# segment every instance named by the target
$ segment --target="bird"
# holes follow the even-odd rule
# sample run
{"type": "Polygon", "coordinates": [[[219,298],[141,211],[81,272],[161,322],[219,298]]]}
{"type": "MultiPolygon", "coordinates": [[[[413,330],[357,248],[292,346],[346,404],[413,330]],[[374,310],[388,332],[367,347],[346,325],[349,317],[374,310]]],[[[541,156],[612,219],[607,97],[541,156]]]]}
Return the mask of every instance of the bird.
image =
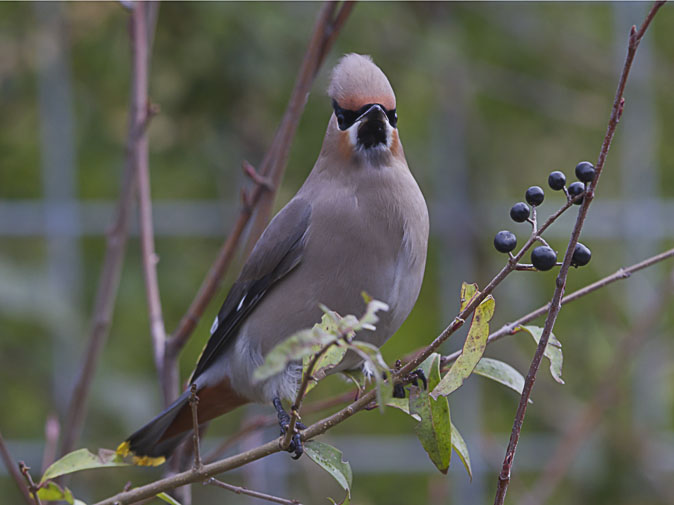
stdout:
{"type": "MultiPolygon", "coordinates": [[[[430,220],[425,199],[408,166],[399,135],[395,94],[385,73],[366,55],[351,53],[342,56],[332,70],[328,93],[333,108],[317,161],[296,195],[275,215],[257,241],[212,324],[211,334],[184,391],[170,406],[120,444],[116,452],[122,456],[132,455],[135,465],[161,465],[193,429],[190,401],[193,388],[198,396],[198,421],[205,422],[249,403],[272,403],[278,412],[282,431],[289,418],[281,401],[294,399],[299,383],[302,364],[291,363],[283,372],[257,383],[252,376],[272,348],[290,336],[321,321],[320,303],[342,315],[363,313],[363,292],[389,305],[374,330],[358,337],[379,347],[394,334],[409,315],[419,295],[425,269],[430,220]]],[[[330,373],[361,369],[365,366],[360,356],[349,352],[330,373]]],[[[302,452],[300,438],[295,436],[288,450],[298,457],[302,452]]]]}

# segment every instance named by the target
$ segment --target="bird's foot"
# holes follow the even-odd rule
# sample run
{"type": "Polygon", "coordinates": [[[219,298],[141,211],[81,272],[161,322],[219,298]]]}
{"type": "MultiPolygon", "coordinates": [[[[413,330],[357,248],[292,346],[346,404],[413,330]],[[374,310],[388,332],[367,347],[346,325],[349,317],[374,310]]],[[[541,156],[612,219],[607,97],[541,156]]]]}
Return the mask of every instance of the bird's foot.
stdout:
{"type": "MultiPolygon", "coordinates": [[[[303,430],[307,427],[302,423],[298,421],[295,424],[295,432],[293,435],[290,443],[286,449],[286,451],[293,454],[293,459],[299,459],[302,455],[304,451],[303,444],[301,440],[301,435],[298,430],[303,430]]],[[[290,415],[285,410],[279,398],[273,398],[273,404],[276,410],[280,428],[280,435],[285,436],[290,426],[290,415]]]]}
{"type": "Polygon", "coordinates": [[[396,382],[393,386],[393,391],[392,396],[395,398],[406,398],[406,392],[404,386],[406,384],[412,384],[417,387],[419,387],[419,379],[423,384],[424,390],[428,388],[428,382],[425,374],[422,369],[418,369],[410,373],[399,382],[396,382]]]}

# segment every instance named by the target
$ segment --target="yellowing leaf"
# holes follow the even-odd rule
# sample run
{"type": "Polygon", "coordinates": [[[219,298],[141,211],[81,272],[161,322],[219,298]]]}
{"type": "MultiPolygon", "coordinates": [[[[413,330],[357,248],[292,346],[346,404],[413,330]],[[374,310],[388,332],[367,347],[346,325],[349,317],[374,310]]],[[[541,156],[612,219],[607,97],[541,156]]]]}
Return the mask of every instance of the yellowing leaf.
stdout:
{"type": "MultiPolygon", "coordinates": [[[[420,421],[415,428],[416,434],[431,460],[442,473],[447,473],[450,463],[452,444],[452,432],[449,407],[447,398],[432,399],[427,390],[412,387],[409,393],[409,414],[419,416],[420,421]]],[[[424,361],[420,367],[427,376],[429,390],[437,385],[440,381],[440,357],[439,353],[434,353],[424,361]]]]}
{"type": "MultiPolygon", "coordinates": [[[[432,391],[431,395],[435,400],[440,396],[447,396],[461,386],[466,378],[468,378],[484,353],[489,333],[489,322],[493,316],[495,305],[494,298],[490,295],[481,302],[475,310],[470,328],[463,347],[462,353],[453,364],[449,371],[432,391]]],[[[464,295],[468,296],[470,285],[464,283],[462,290],[462,305],[466,299],[464,295]]]]}
{"type": "Polygon", "coordinates": [[[37,493],[38,498],[45,501],[65,501],[72,505],[74,504],[74,498],[71,491],[67,488],[62,488],[54,482],[50,481],[51,482],[44,483],[37,493]]]}
{"type": "MultiPolygon", "coordinates": [[[[564,384],[564,381],[561,376],[563,361],[563,355],[561,347],[561,342],[551,333],[543,355],[550,361],[550,372],[554,380],[560,384],[564,384]]],[[[538,345],[543,332],[543,328],[535,326],[519,326],[515,331],[524,331],[530,334],[538,345]]]]}
{"type": "Polygon", "coordinates": [[[461,288],[460,301],[461,311],[463,311],[472,299],[479,293],[477,284],[474,283],[470,284],[463,281],[461,288]]]}
{"type": "Polygon", "coordinates": [[[176,499],[164,492],[162,492],[158,494],[157,493],[156,497],[167,503],[171,505],[181,505],[179,501],[176,500],[176,499]]]}
{"type": "Polygon", "coordinates": [[[123,462],[119,456],[114,451],[103,449],[99,450],[99,454],[95,455],[86,449],[80,449],[67,454],[48,467],[40,480],[40,484],[60,476],[83,470],[108,467],[128,466],[128,463],[123,462]]]}

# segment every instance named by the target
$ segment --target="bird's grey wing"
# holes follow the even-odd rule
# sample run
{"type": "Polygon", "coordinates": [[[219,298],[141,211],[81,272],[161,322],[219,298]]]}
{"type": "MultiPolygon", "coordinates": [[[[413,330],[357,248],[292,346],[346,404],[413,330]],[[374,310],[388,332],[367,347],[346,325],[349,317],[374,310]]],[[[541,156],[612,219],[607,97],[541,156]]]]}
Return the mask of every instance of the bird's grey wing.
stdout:
{"type": "Polygon", "coordinates": [[[306,200],[294,198],[275,216],[257,242],[239,277],[230,289],[211,329],[211,336],[200,356],[190,382],[194,382],[228,347],[233,341],[239,327],[273,285],[278,282],[301,262],[311,213],[311,206],[306,200]]]}

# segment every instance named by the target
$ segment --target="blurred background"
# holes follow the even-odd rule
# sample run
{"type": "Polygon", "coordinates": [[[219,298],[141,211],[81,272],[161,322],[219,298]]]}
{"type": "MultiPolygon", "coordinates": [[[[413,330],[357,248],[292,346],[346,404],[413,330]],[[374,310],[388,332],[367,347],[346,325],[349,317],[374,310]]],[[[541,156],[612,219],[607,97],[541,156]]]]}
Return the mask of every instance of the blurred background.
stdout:
{"type": "MultiPolygon", "coordinates": [[[[511,222],[507,212],[531,184],[545,187],[547,196],[539,214],[545,217],[563,203],[563,196],[546,188],[548,172],[562,169],[570,180],[580,160],[596,161],[625,53],[629,26],[642,22],[648,3],[364,3],[356,5],[315,83],[296,136],[276,207],[280,208],[300,186],[317,157],[331,108],[325,93],[330,68],[344,52],[370,53],[389,77],[398,97],[399,127],[409,164],[429,202],[432,235],[425,281],[418,304],[406,324],[382,350],[389,363],[435,338],[456,313],[461,280],[486,284],[505,261],[491,246],[495,232],[509,228],[524,242],[530,226],[511,222]]],[[[24,459],[39,475],[47,416],[63,416],[84,351],[103,254],[124,164],[130,73],[128,11],[119,3],[1,3],[0,8],[0,386],[0,428],[14,459],[24,459]]],[[[150,97],[162,110],[149,127],[151,176],[160,290],[167,331],[175,329],[234,221],[241,187],[249,183],[239,170],[242,158],[259,165],[283,113],[320,6],[314,3],[162,3],[151,58],[150,97]]],[[[674,265],[670,260],[563,308],[554,332],[564,345],[564,386],[553,381],[543,362],[523,431],[507,502],[511,503],[674,504],[674,413],[671,275],[674,265]],[[590,435],[579,440],[581,448],[546,500],[531,498],[558,446],[570,447],[568,431],[604,381],[616,388],[590,435]],[[629,364],[609,372],[621,341],[641,334],[645,343],[629,349],[629,364]]],[[[569,272],[568,292],[674,245],[674,8],[663,7],[641,45],[627,89],[625,111],[581,240],[594,251],[589,266],[569,272]]],[[[468,443],[475,475],[471,482],[455,454],[448,477],[438,473],[415,438],[413,419],[393,409],[361,413],[321,438],[341,449],[354,470],[353,504],[491,503],[518,399],[513,391],[479,377],[472,377],[450,399],[452,419],[468,443]]],[[[113,447],[160,409],[161,395],[153,363],[135,217],[109,337],[96,373],[80,448],[113,447]]],[[[223,480],[315,504],[343,496],[335,482],[306,458],[296,463],[281,453],[223,476],[223,480]]],[[[548,302],[556,273],[517,272],[497,288],[494,329],[548,302]]],[[[69,482],[77,497],[91,503],[118,491],[130,480],[135,486],[160,477],[161,469],[131,469],[84,472],[69,482]]],[[[213,318],[242,261],[239,257],[181,357],[182,379],[191,371],[213,318]]],[[[491,344],[485,355],[504,360],[525,374],[536,346],[524,333],[491,344]]],[[[212,423],[204,443],[207,449],[270,407],[254,405],[212,423]]],[[[219,489],[194,486],[194,503],[257,503],[219,489]]],[[[572,211],[545,235],[553,247],[563,250],[576,215],[572,211]]],[[[330,377],[311,393],[309,400],[327,398],[348,388],[339,378],[330,377]]],[[[4,467],[0,467],[0,501],[18,504],[20,497],[4,467]]],[[[249,436],[230,451],[247,449],[278,435],[275,427],[249,436]]],[[[443,352],[460,349],[465,332],[451,338],[443,352]]]]}

